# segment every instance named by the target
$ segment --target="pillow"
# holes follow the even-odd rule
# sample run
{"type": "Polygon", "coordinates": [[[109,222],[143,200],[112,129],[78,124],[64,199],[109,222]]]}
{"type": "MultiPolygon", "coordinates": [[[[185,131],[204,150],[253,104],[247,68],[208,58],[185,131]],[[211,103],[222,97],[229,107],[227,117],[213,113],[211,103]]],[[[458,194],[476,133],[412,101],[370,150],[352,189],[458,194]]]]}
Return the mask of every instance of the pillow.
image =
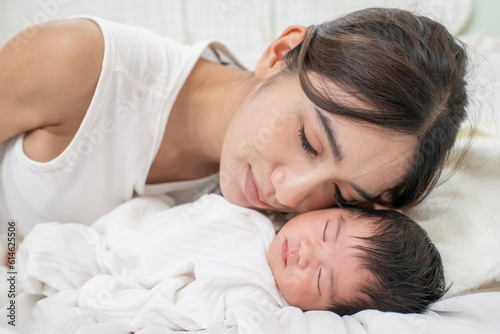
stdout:
{"type": "Polygon", "coordinates": [[[452,153],[451,160],[445,174],[453,169],[452,165],[459,159],[464,149],[466,153],[457,170],[452,176],[439,186],[420,204],[406,213],[424,228],[439,250],[443,260],[446,282],[452,286],[447,294],[448,297],[470,291],[495,282],[500,286],[500,134],[500,124],[492,123],[488,125],[482,124],[475,130],[464,128],[456,146],[452,153]]]}

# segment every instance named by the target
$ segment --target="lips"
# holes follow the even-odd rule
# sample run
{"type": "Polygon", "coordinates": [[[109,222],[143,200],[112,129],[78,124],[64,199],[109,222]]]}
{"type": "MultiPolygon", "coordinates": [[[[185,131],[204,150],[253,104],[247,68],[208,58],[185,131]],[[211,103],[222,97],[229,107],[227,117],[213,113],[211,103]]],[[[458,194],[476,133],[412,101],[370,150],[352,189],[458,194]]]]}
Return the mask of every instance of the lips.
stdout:
{"type": "Polygon", "coordinates": [[[282,245],[281,250],[281,256],[283,261],[286,267],[288,260],[288,244],[287,240],[285,240],[282,245]]]}
{"type": "Polygon", "coordinates": [[[249,168],[247,174],[245,185],[245,189],[246,195],[251,204],[256,207],[266,209],[272,207],[267,203],[265,202],[261,199],[259,189],[256,182],[255,181],[251,168],[249,168]]]}

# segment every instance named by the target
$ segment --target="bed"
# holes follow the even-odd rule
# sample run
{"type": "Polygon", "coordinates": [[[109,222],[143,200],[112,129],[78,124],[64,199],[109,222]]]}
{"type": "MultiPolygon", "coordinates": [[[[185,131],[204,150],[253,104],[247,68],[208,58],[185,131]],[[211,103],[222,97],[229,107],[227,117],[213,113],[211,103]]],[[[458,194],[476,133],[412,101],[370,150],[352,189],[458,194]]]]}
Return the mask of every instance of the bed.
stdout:
{"type": "MultiPolygon", "coordinates": [[[[461,157],[460,152],[467,150],[460,167],[450,177],[451,167],[447,169],[441,185],[422,203],[406,212],[426,229],[442,254],[447,282],[452,284],[445,298],[432,306],[430,311],[423,315],[411,314],[407,315],[367,310],[354,315],[341,317],[327,312],[313,311],[304,313],[295,308],[286,308],[277,313],[271,314],[255,304],[244,300],[230,311],[234,327],[221,326],[198,332],[203,334],[248,333],[272,334],[276,333],[395,334],[428,333],[500,333],[500,110],[500,38],[477,33],[461,37],[469,46],[472,60],[469,92],[472,97],[470,108],[471,118],[464,126],[451,156],[450,164],[461,157]]],[[[130,0],[33,0],[15,1],[0,1],[0,46],[22,29],[39,22],[82,14],[93,15],[116,21],[147,27],[182,43],[190,43],[206,39],[215,39],[225,44],[248,68],[252,68],[267,44],[290,24],[310,24],[327,20],[356,9],[377,6],[408,8],[430,16],[442,22],[455,34],[459,34],[470,16],[474,5],[473,0],[432,0],[427,1],[355,0],[346,1],[312,0],[289,1],[283,0],[130,0]]],[[[78,320],[70,315],[76,311],[65,304],[63,295],[60,302],[37,315],[54,324],[53,333],[128,333],[123,327],[113,323],[93,325],[78,320]]],[[[9,283],[4,278],[0,282],[0,307],[7,308],[9,283]]],[[[3,314],[0,326],[0,333],[23,333],[22,326],[9,326],[3,314]]],[[[161,334],[174,332],[161,327],[149,327],[139,330],[136,334],[161,334]]],[[[36,307],[36,302],[25,296],[18,297],[26,307],[36,307]]],[[[34,322],[27,314],[18,314],[17,322],[34,322]]],[[[2,277],[7,276],[8,268],[1,266],[2,277]]],[[[30,333],[36,333],[36,324],[31,323],[30,333]]],[[[6,239],[3,235],[0,243],[5,243],[6,239]]]]}

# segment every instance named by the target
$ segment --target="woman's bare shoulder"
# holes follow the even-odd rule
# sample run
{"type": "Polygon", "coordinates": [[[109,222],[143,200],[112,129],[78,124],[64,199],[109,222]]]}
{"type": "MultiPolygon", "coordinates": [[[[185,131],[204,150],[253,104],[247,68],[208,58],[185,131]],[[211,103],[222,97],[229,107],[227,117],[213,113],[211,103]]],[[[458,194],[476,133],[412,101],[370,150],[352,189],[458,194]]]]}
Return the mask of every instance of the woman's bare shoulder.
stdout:
{"type": "Polygon", "coordinates": [[[94,93],[101,70],[104,51],[104,43],[101,31],[94,22],[84,19],[70,19],[53,21],[28,28],[11,39],[0,51],[0,143],[20,133],[44,130],[59,136],[73,136],[82,121],[94,93]]]}

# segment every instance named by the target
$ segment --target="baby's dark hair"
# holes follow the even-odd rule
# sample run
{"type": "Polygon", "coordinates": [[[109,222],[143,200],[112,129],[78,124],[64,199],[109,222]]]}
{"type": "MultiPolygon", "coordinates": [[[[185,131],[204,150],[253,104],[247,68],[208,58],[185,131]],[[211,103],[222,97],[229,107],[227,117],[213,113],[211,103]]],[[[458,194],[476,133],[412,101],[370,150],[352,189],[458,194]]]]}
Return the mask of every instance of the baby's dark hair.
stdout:
{"type": "Polygon", "coordinates": [[[440,299],[447,291],[441,257],[437,249],[428,236],[425,230],[408,217],[394,210],[384,210],[362,209],[352,207],[347,209],[353,213],[356,219],[365,219],[374,229],[373,235],[366,237],[357,237],[363,241],[360,245],[354,247],[360,251],[357,256],[361,259],[361,268],[369,271],[375,277],[360,287],[361,297],[341,303],[335,302],[330,305],[329,310],[340,315],[349,315],[365,309],[373,309],[404,313],[421,313],[427,310],[430,304],[440,299]]]}

